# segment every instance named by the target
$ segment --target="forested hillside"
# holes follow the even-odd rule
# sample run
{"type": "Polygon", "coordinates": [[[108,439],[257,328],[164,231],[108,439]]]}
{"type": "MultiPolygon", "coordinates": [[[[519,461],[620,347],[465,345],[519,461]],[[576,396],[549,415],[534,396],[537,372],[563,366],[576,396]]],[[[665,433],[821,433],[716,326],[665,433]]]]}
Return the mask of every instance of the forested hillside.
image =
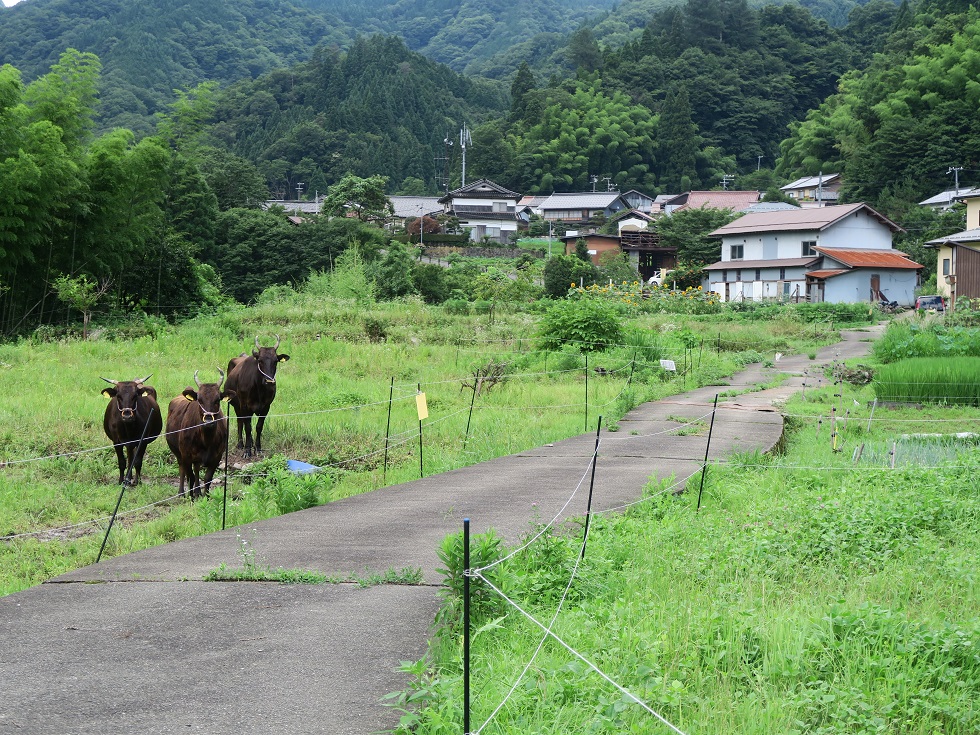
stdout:
{"type": "Polygon", "coordinates": [[[100,126],[106,129],[119,126],[146,133],[152,128],[152,116],[172,101],[174,89],[188,89],[209,79],[226,84],[307,59],[316,45],[347,45],[355,35],[352,29],[323,12],[313,12],[290,0],[31,0],[0,11],[0,60],[16,67],[28,81],[47,73],[67,48],[95,54],[102,62],[100,126]]]}

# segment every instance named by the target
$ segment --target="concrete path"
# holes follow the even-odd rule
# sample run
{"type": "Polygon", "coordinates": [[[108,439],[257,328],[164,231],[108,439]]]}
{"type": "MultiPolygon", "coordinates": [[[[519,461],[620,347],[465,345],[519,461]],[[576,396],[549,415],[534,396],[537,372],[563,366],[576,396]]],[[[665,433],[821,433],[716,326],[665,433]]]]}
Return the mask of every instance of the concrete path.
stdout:
{"type": "MultiPolygon", "coordinates": [[[[210,735],[291,734],[367,735],[395,726],[400,714],[379,702],[386,693],[406,688],[409,678],[397,671],[398,663],[423,657],[438,603],[437,545],[469,516],[473,534],[493,528],[509,542],[520,540],[536,517],[547,521],[565,505],[564,518],[585,515],[594,433],[405,484],[388,487],[282,517],[121,556],[60,577],[38,587],[0,599],[0,735],[202,733],[210,735]],[[282,585],[267,583],[204,583],[201,577],[221,564],[239,567],[238,534],[255,546],[258,562],[277,568],[315,570],[333,576],[421,567],[425,582],[422,586],[282,585]]],[[[783,419],[774,407],[795,392],[822,379],[821,365],[865,354],[880,327],[844,332],[841,344],[822,349],[814,362],[805,357],[782,358],[775,368],[753,367],[736,375],[727,386],[703,388],[638,407],[621,420],[617,432],[601,431],[593,503],[596,510],[614,509],[637,499],[650,478],[685,477],[699,470],[705,455],[706,436],[666,434],[683,417],[710,420],[711,403],[718,392],[748,391],[784,372],[793,376],[778,388],[721,399],[710,447],[713,462],[739,451],[768,451],[781,439],[783,419]]]]}

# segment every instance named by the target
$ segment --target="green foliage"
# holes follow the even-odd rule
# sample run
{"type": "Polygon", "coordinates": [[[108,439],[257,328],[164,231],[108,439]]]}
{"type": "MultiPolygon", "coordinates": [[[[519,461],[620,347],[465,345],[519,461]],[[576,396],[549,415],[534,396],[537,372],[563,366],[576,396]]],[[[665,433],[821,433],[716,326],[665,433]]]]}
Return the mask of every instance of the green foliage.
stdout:
{"type": "Polygon", "coordinates": [[[561,301],[551,306],[543,316],[539,334],[541,346],[546,349],[558,349],[565,345],[577,346],[582,352],[603,351],[611,345],[620,344],[623,338],[622,313],[612,302],[599,298],[583,297],[561,301]]]}
{"type": "Polygon", "coordinates": [[[329,189],[321,204],[321,212],[329,216],[344,217],[353,216],[360,221],[383,222],[393,213],[392,204],[385,194],[387,183],[387,177],[379,175],[363,178],[348,173],[329,189]]]}
{"type": "Polygon", "coordinates": [[[891,402],[922,402],[959,405],[980,406],[980,357],[954,357],[940,358],[921,357],[905,359],[882,366],[876,371],[873,385],[878,400],[891,402]]]}
{"type": "Polygon", "coordinates": [[[950,357],[965,356],[980,357],[980,327],[949,326],[939,323],[918,324],[914,323],[893,321],[888,326],[883,336],[875,342],[873,349],[874,357],[885,364],[912,357],[950,357]]]}
{"type": "MultiPolygon", "coordinates": [[[[464,564],[463,532],[448,535],[437,550],[438,557],[443,566],[436,570],[443,578],[443,586],[439,591],[444,601],[436,618],[439,636],[446,642],[455,639],[462,630],[462,617],[465,580],[467,569],[464,564]]],[[[503,546],[500,538],[492,529],[484,534],[475,534],[470,537],[470,569],[479,569],[490,582],[499,587],[505,573],[500,562],[503,555],[503,546]]],[[[480,579],[470,577],[470,610],[472,624],[479,625],[498,616],[504,611],[505,601],[480,579]]]]}
{"type": "Polygon", "coordinates": [[[567,295],[570,288],[595,284],[599,276],[598,270],[590,261],[586,262],[573,255],[557,255],[547,260],[543,272],[543,280],[545,293],[553,298],[561,298],[567,295]]]}
{"type": "Polygon", "coordinates": [[[415,259],[405,246],[392,240],[386,253],[378,264],[375,273],[376,293],[380,299],[389,300],[407,295],[415,292],[412,280],[412,275],[415,264],[415,259]]]}
{"type": "Polygon", "coordinates": [[[656,227],[664,247],[677,247],[677,261],[693,265],[707,265],[721,260],[721,239],[708,236],[711,232],[737,219],[739,215],[729,210],[704,207],[684,209],[657,220],[656,227]]]}

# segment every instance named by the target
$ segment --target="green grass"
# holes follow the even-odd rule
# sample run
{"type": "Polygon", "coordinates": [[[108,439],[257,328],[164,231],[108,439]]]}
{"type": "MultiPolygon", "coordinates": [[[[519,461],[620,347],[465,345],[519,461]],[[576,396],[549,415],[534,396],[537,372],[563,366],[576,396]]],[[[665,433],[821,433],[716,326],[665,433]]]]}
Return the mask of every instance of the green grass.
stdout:
{"type": "MultiPolygon", "coordinates": [[[[586,554],[554,625],[554,635],[685,733],[817,733],[821,735],[900,733],[966,735],[980,730],[980,615],[980,593],[975,570],[980,567],[980,500],[974,490],[980,455],[974,443],[930,466],[853,465],[853,447],[889,444],[903,435],[921,431],[961,432],[975,427],[980,411],[971,408],[871,409],[872,388],[842,385],[810,391],[787,402],[788,434],[781,456],[742,455],[709,470],[699,513],[696,481],[679,497],[652,483],[646,501],[621,514],[594,517],[586,554]]],[[[505,734],[585,732],[656,733],[670,731],[560,644],[549,640],[535,656],[543,631],[503,601],[495,607],[486,602],[472,642],[473,726],[478,729],[505,698],[488,731],[505,734]],[[517,678],[533,658],[526,677],[517,678]]],[[[496,584],[540,622],[551,621],[581,553],[581,529],[547,536],[504,564],[496,584]]],[[[390,703],[406,711],[401,732],[459,732],[461,685],[459,649],[440,644],[430,662],[404,666],[418,677],[408,691],[394,694],[390,703]]]]}
{"type": "Polygon", "coordinates": [[[876,372],[873,384],[877,398],[881,401],[894,402],[918,402],[975,406],[980,406],[980,357],[921,357],[907,359],[881,366],[876,372]]]}
{"type": "MultiPolygon", "coordinates": [[[[740,367],[741,346],[719,350],[709,345],[711,322],[669,313],[628,317],[628,327],[682,365],[685,346],[705,335],[705,346],[687,352],[690,370],[684,377],[664,374],[657,359],[648,359],[635,333],[626,344],[589,356],[588,419],[586,423],[585,358],[574,346],[554,353],[537,349],[538,314],[500,305],[492,316],[460,316],[413,301],[385,304],[359,304],[298,293],[283,302],[236,308],[161,330],[154,336],[116,338],[110,328],[94,341],[21,342],[0,345],[0,504],[0,589],[4,595],[94,562],[118,495],[114,455],[102,430],[104,378],[127,379],[152,373],[162,408],[192,381],[195,369],[207,376],[252,345],[256,334],[268,345],[278,333],[290,361],[280,366],[278,394],[262,438],[268,461],[228,477],[227,525],[236,526],[419,477],[419,425],[414,398],[421,383],[431,416],[422,425],[422,466],[426,476],[592,431],[600,415],[608,426],[637,404],[717,381],[740,367]],[[508,362],[508,378],[472,402],[472,391],[461,386],[492,359],[508,362]],[[285,458],[300,459],[323,470],[298,479],[285,471],[285,458]],[[388,338],[373,343],[368,333],[380,322],[388,338]],[[385,437],[392,392],[390,435],[385,466],[385,437]]],[[[163,438],[149,447],[140,487],[126,490],[103,559],[221,528],[223,483],[218,481],[211,498],[193,502],[175,499],[177,469],[163,438]]],[[[821,332],[815,343],[810,326],[786,322],[725,325],[741,341],[764,353],[803,351],[832,337],[821,332]]]]}

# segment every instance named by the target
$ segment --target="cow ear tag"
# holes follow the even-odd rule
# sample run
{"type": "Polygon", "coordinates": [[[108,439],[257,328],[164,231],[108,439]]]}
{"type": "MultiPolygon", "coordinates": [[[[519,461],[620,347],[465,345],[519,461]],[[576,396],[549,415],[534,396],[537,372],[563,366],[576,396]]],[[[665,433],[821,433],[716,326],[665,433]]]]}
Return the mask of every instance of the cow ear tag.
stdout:
{"type": "Polygon", "coordinates": [[[106,388],[101,391],[101,394],[111,399],[110,389],[106,388]]]}
{"type": "Polygon", "coordinates": [[[194,402],[195,399],[192,396],[188,395],[184,395],[185,399],[189,402],[194,402]]]}

